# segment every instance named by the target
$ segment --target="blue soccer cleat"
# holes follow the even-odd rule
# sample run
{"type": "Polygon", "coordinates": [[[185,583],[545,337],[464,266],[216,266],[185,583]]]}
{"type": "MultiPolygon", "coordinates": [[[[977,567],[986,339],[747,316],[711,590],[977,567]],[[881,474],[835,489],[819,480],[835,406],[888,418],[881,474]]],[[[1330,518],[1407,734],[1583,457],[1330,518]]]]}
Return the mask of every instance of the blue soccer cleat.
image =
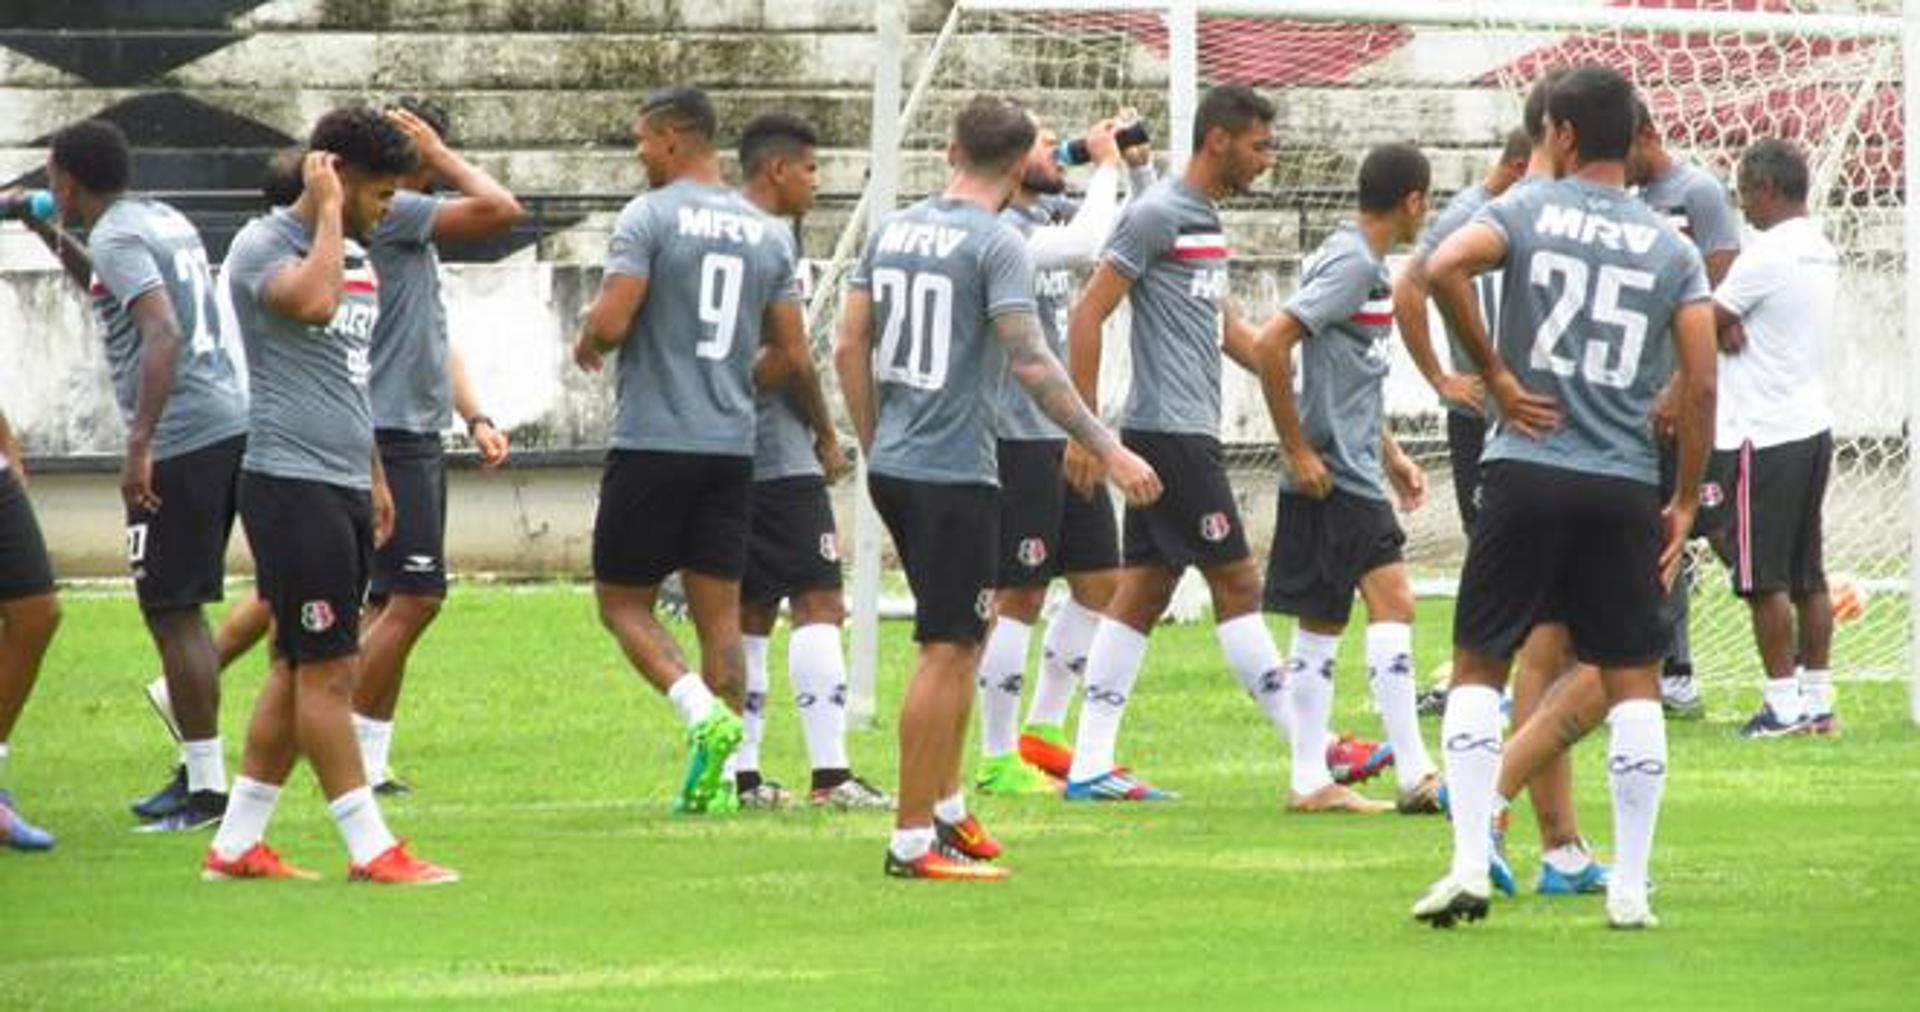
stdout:
{"type": "Polygon", "coordinates": [[[1144,802],[1174,800],[1178,795],[1151,786],[1135,777],[1125,768],[1116,767],[1087,781],[1068,781],[1062,796],[1066,801],[1099,801],[1144,802]]]}
{"type": "Polygon", "coordinates": [[[0,791],[0,845],[23,851],[45,851],[54,848],[56,838],[50,833],[25,821],[16,810],[11,796],[8,792],[0,791]]]}
{"type": "Polygon", "coordinates": [[[1541,896],[1568,896],[1606,893],[1610,872],[1609,868],[1597,861],[1590,861],[1579,872],[1569,875],[1548,864],[1543,864],[1536,891],[1541,896]]]}
{"type": "Polygon", "coordinates": [[[1799,720],[1789,722],[1779,718],[1771,706],[1763,704],[1762,708],[1742,726],[1739,732],[1740,737],[1751,740],[1806,735],[1811,731],[1808,721],[1804,716],[1799,720]]]}

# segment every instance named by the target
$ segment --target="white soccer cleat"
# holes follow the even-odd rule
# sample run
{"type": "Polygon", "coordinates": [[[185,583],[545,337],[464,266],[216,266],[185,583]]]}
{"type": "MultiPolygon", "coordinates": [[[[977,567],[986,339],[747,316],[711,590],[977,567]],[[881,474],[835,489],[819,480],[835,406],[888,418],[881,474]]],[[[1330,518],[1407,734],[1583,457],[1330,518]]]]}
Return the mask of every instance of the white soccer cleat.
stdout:
{"type": "Polygon", "coordinates": [[[1490,905],[1491,885],[1487,877],[1481,876],[1471,882],[1464,882],[1450,874],[1434,884],[1412,908],[1413,919],[1437,928],[1450,928],[1462,921],[1472,922],[1485,919],[1490,905]]]}
{"type": "Polygon", "coordinates": [[[163,723],[177,743],[184,740],[171,705],[170,694],[163,674],[147,684],[145,688],[145,695],[156,715],[163,723]]]}
{"type": "Polygon", "coordinates": [[[1610,928],[1621,930],[1642,930],[1656,928],[1660,922],[1651,909],[1646,891],[1630,892],[1623,889],[1609,889],[1606,906],[1610,928]]]}

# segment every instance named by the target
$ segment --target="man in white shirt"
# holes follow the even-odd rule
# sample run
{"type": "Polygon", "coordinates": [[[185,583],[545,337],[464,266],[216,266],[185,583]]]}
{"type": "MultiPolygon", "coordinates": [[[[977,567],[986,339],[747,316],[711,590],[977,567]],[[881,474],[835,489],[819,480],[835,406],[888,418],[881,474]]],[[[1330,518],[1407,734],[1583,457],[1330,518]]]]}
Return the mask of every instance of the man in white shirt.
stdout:
{"type": "Polygon", "coordinates": [[[1736,178],[1741,207],[1760,235],[1732,265],[1714,293],[1719,343],[1719,393],[1715,451],[1703,497],[1702,515],[1714,545],[1732,571],[1734,592],[1750,605],[1756,640],[1768,680],[1763,707],[1741,730],[1749,739],[1832,731],[1833,691],[1828,664],[1833,618],[1822,561],[1822,509],[1833,446],[1823,378],[1825,346],[1833,323],[1839,271],[1838,254],[1807,211],[1808,169],[1804,156],[1789,142],[1771,139],[1755,142],[1744,153],[1736,178]]]}

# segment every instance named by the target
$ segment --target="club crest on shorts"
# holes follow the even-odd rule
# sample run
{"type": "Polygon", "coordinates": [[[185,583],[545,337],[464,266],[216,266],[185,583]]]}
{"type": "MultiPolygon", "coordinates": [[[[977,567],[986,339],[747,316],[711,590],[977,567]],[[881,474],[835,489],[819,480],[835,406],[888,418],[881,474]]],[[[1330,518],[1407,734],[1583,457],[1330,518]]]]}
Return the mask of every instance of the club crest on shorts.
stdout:
{"type": "Polygon", "coordinates": [[[837,537],[834,532],[829,531],[820,535],[818,546],[819,555],[826,561],[837,563],[840,559],[837,537]]]}
{"type": "Polygon", "coordinates": [[[988,619],[991,614],[992,590],[983,588],[978,593],[975,606],[976,615],[983,621],[988,619]]]}
{"type": "Polygon", "coordinates": [[[1016,557],[1022,566],[1031,569],[1039,568],[1048,559],[1048,551],[1044,539],[1037,537],[1029,537],[1021,540],[1017,546],[1016,557]]]}
{"type": "Polygon", "coordinates": [[[308,632],[317,634],[325,632],[334,626],[336,619],[335,614],[329,602],[317,599],[305,603],[301,606],[300,617],[302,628],[308,632]]]}
{"type": "Polygon", "coordinates": [[[1712,509],[1720,506],[1724,501],[1724,491],[1719,483],[1714,481],[1708,481],[1701,484],[1699,492],[1699,505],[1704,508],[1712,509]]]}
{"type": "Polygon", "coordinates": [[[1217,543],[1224,541],[1231,532],[1231,522],[1225,511],[1217,511],[1203,515],[1200,519],[1199,526],[1200,535],[1206,542],[1217,543]]]}

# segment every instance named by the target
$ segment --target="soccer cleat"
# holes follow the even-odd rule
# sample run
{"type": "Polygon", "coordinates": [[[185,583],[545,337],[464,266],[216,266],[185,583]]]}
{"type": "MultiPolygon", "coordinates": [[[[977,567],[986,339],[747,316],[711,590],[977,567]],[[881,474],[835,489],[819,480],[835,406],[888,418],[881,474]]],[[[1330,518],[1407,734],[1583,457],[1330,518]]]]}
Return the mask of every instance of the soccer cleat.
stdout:
{"type": "Polygon", "coordinates": [[[144,694],[157,718],[161,721],[175,742],[180,742],[184,740],[178,723],[171,706],[170,695],[164,675],[157,677],[145,686],[144,694]]]}
{"type": "Polygon", "coordinates": [[[1543,864],[1536,891],[1541,896],[1564,896],[1596,894],[1606,892],[1610,875],[1608,867],[1597,861],[1590,861],[1579,872],[1569,875],[1548,864],[1543,864]]]}
{"type": "Polygon", "coordinates": [[[190,793],[185,804],[167,815],[144,823],[136,828],[136,832],[147,833],[188,832],[217,826],[223,817],[228,803],[228,794],[208,790],[190,793]]]}
{"type": "Polygon", "coordinates": [[[871,810],[893,811],[895,807],[895,799],[857,776],[852,776],[834,787],[811,790],[808,803],[814,808],[830,808],[842,811],[871,810]]]}
{"type": "Polygon", "coordinates": [[[1606,903],[1609,927],[1619,930],[1643,930],[1656,928],[1659,923],[1657,916],[1652,912],[1648,896],[1644,893],[1630,895],[1621,890],[1609,889],[1606,903]]]}
{"type": "Polygon", "coordinates": [[[1151,802],[1177,800],[1178,794],[1156,788],[1137,778],[1126,768],[1117,767],[1086,781],[1068,781],[1062,795],[1067,801],[1098,801],[1151,802]]]}
{"type": "Polygon", "coordinates": [[[171,779],[167,784],[147,797],[131,804],[130,809],[136,817],[148,821],[162,818],[178,810],[186,804],[189,795],[185,765],[176,766],[171,779]]]}
{"type": "Polygon", "coordinates": [[[1496,823],[1491,833],[1491,842],[1489,852],[1489,880],[1504,896],[1513,897],[1517,894],[1517,881],[1505,848],[1505,819],[1496,819],[1496,823]]]}
{"type": "Polygon", "coordinates": [[[1063,782],[1068,779],[1074,751],[1060,726],[1029,723],[1023,728],[1017,749],[1022,760],[1053,778],[1063,782]]]}
{"type": "Polygon", "coordinates": [[[1351,735],[1341,735],[1327,746],[1326,761],[1330,773],[1336,784],[1351,785],[1362,783],[1372,778],[1394,762],[1393,750],[1390,744],[1364,740],[1351,735]]]}
{"type": "Polygon", "coordinates": [[[286,862],[271,848],[263,842],[255,845],[233,860],[222,859],[214,849],[209,848],[203,863],[201,876],[204,881],[231,881],[255,879],[273,880],[280,879],[315,880],[319,875],[286,862]]]}
{"type": "Polygon", "coordinates": [[[1486,882],[1464,883],[1449,875],[1435,883],[1413,907],[1411,912],[1415,920],[1437,928],[1450,928],[1463,921],[1473,922],[1485,919],[1490,908],[1490,891],[1486,882]]]}
{"type": "Polygon", "coordinates": [[[1376,814],[1394,810],[1394,803],[1365,798],[1342,784],[1330,784],[1304,796],[1289,792],[1287,811],[1305,814],[1330,813],[1376,814]]]}
{"type": "Polygon", "coordinates": [[[1809,714],[1806,722],[1807,734],[1815,736],[1838,736],[1841,732],[1840,726],[1833,712],[1817,714],[1809,714]]]}
{"type": "Polygon", "coordinates": [[[1003,854],[1003,847],[988,833],[975,816],[970,814],[958,822],[951,823],[935,818],[936,837],[940,846],[966,859],[981,862],[992,862],[1003,854]]]}
{"type": "Polygon", "coordinates": [[[405,841],[399,841],[366,864],[352,866],[349,870],[349,881],[388,885],[434,885],[458,882],[461,876],[455,871],[417,858],[408,851],[405,841]]]}
{"type": "Polygon", "coordinates": [[[974,789],[984,795],[1005,797],[1060,794],[1059,784],[1042,772],[1028,765],[1017,755],[1009,753],[987,759],[983,762],[975,779],[974,789]]]}
{"type": "Polygon", "coordinates": [[[1704,719],[1706,710],[1692,674],[1679,675],[1664,675],[1661,679],[1661,699],[1664,712],[1669,719],[1691,721],[1704,719]]]}
{"type": "Polygon", "coordinates": [[[394,799],[408,797],[414,793],[410,783],[393,775],[389,772],[377,783],[372,788],[374,794],[383,798],[394,799]]]}
{"type": "Polygon", "coordinates": [[[1448,692],[1448,685],[1444,683],[1435,685],[1419,696],[1416,702],[1416,713],[1421,716],[1440,716],[1444,714],[1445,706],[1448,692]]]}
{"type": "Polygon", "coordinates": [[[760,811],[781,809],[787,807],[792,803],[793,795],[777,782],[763,779],[761,782],[748,790],[735,792],[738,808],[742,810],[753,810],[760,811]]]}
{"type": "Polygon", "coordinates": [[[1400,790],[1397,794],[1395,806],[1398,813],[1411,815],[1443,814],[1444,810],[1440,800],[1440,794],[1445,788],[1439,773],[1430,773],[1410,788],[1400,790]]]}
{"type": "Polygon", "coordinates": [[[901,860],[889,849],[886,855],[884,869],[886,876],[903,879],[988,882],[1005,880],[1010,877],[1009,869],[982,862],[970,860],[960,855],[945,852],[936,846],[912,861],[901,860]]]}
{"type": "Polygon", "coordinates": [[[739,747],[743,734],[743,725],[739,718],[726,709],[717,707],[713,713],[688,731],[688,762],[676,809],[685,815],[704,813],[709,809],[727,779],[725,771],[726,761],[739,747]]]}
{"type": "Polygon", "coordinates": [[[0,790],[0,846],[22,851],[33,852],[51,850],[57,841],[53,834],[26,821],[17,811],[10,793],[0,790]]]}
{"type": "Polygon", "coordinates": [[[1762,708],[1742,726],[1739,732],[1741,738],[1752,740],[1804,735],[1810,733],[1810,723],[1804,715],[1798,720],[1789,722],[1780,719],[1770,705],[1763,704],[1762,708]]]}

